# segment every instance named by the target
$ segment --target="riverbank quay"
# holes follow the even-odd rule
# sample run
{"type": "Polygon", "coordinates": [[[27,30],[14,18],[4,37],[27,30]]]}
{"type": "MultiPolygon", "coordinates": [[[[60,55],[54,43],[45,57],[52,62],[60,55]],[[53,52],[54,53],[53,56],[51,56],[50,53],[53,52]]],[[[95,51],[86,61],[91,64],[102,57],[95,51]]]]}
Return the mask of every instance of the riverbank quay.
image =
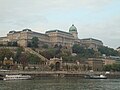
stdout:
{"type": "Polygon", "coordinates": [[[7,71],[0,71],[0,75],[15,74],[30,75],[35,78],[38,77],[63,77],[61,78],[66,77],[75,77],[84,78],[85,75],[90,75],[91,74],[98,75],[102,74],[107,76],[107,78],[111,79],[115,79],[119,78],[120,80],[120,72],[110,72],[109,74],[107,73],[106,75],[106,72],[91,72],[93,73],[86,71],[78,71],[80,72],[76,71],[25,71],[13,70],[9,70],[7,71]]]}

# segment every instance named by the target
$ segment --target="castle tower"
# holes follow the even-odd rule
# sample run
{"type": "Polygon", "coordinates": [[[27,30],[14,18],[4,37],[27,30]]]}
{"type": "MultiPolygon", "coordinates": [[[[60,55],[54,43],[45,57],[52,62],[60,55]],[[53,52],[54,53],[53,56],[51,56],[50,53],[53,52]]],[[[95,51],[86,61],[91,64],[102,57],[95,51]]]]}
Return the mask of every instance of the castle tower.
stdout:
{"type": "Polygon", "coordinates": [[[75,37],[73,38],[78,39],[78,34],[77,29],[74,25],[73,23],[72,25],[69,29],[69,33],[70,33],[75,37]]]}

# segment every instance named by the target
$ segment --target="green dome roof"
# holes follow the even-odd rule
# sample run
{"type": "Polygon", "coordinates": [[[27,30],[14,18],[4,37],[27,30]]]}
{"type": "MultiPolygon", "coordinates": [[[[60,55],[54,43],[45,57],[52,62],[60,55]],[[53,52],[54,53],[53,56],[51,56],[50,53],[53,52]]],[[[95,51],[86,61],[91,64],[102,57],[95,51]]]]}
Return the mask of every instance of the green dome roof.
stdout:
{"type": "Polygon", "coordinates": [[[77,31],[77,29],[74,25],[74,24],[69,28],[69,32],[73,31],[77,31]]]}

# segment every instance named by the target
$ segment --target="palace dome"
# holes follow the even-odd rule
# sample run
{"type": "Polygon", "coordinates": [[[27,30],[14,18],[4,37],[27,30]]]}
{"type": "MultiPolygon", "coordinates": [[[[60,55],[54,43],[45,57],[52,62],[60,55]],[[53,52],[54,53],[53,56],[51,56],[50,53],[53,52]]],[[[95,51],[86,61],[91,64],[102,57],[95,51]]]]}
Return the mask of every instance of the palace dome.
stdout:
{"type": "Polygon", "coordinates": [[[77,29],[74,25],[73,23],[72,25],[69,29],[69,32],[73,31],[77,31],[77,29]]]}

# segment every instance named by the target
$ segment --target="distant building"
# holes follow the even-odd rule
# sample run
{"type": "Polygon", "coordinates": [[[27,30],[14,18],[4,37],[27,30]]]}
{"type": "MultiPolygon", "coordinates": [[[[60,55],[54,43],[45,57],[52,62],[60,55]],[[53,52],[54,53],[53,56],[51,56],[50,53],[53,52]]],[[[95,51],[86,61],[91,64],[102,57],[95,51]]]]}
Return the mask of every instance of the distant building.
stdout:
{"type": "Polygon", "coordinates": [[[105,58],[107,58],[113,60],[119,60],[120,62],[120,56],[109,56],[105,58]]]}
{"type": "Polygon", "coordinates": [[[5,57],[3,61],[3,65],[13,65],[14,63],[13,62],[13,58],[12,57],[9,59],[8,59],[5,57]]]}
{"type": "Polygon", "coordinates": [[[89,58],[86,62],[88,63],[89,67],[91,67],[91,70],[96,71],[102,71],[103,69],[103,63],[102,59],[93,58],[89,58]]]}
{"type": "Polygon", "coordinates": [[[55,70],[55,71],[62,70],[62,58],[58,59],[60,58],[51,58],[49,61],[49,66],[51,66],[51,68],[55,70]],[[53,67],[54,68],[52,68],[52,67],[53,67]]]}
{"type": "Polygon", "coordinates": [[[10,31],[7,35],[8,40],[9,38],[9,42],[17,42],[19,46],[27,47],[29,43],[30,41],[31,43],[31,39],[34,37],[38,37],[39,41],[39,43],[44,44],[45,43],[49,44],[49,36],[48,36],[45,34],[40,33],[32,31],[29,29],[25,29],[21,31],[10,31]]]}
{"type": "Polygon", "coordinates": [[[81,39],[81,41],[82,45],[83,45],[88,48],[91,49],[95,50],[96,52],[97,50],[97,48],[101,46],[103,46],[103,42],[99,40],[91,38],[84,38],[86,39],[81,39]]]}
{"type": "Polygon", "coordinates": [[[0,45],[7,45],[7,44],[9,41],[10,40],[6,37],[0,37],[0,45]]]}
{"type": "Polygon", "coordinates": [[[78,36],[77,28],[73,25],[69,28],[69,32],[67,32],[59,30],[52,30],[46,31],[46,33],[44,34],[36,32],[33,31],[29,29],[25,29],[21,31],[10,31],[7,35],[7,37],[1,37],[0,40],[0,44],[8,44],[9,42],[12,43],[17,43],[17,45],[25,47],[29,46],[30,43],[33,37],[37,37],[39,40],[39,46],[41,46],[45,44],[48,44],[49,46],[60,45],[68,47],[68,48],[73,46],[75,44],[80,44],[88,46],[90,48],[96,49],[96,47],[103,45],[102,41],[95,39],[91,38],[85,39],[79,39],[78,36]]]}
{"type": "Polygon", "coordinates": [[[6,69],[13,69],[14,65],[15,65],[12,57],[9,59],[5,57],[2,63],[1,64],[1,68],[6,69]]]}
{"type": "Polygon", "coordinates": [[[116,60],[108,59],[101,59],[103,60],[103,64],[106,65],[111,65],[116,63],[116,60]]]}
{"type": "Polygon", "coordinates": [[[78,39],[78,34],[77,29],[74,25],[74,23],[69,29],[69,33],[73,35],[75,39],[78,39]]]}

